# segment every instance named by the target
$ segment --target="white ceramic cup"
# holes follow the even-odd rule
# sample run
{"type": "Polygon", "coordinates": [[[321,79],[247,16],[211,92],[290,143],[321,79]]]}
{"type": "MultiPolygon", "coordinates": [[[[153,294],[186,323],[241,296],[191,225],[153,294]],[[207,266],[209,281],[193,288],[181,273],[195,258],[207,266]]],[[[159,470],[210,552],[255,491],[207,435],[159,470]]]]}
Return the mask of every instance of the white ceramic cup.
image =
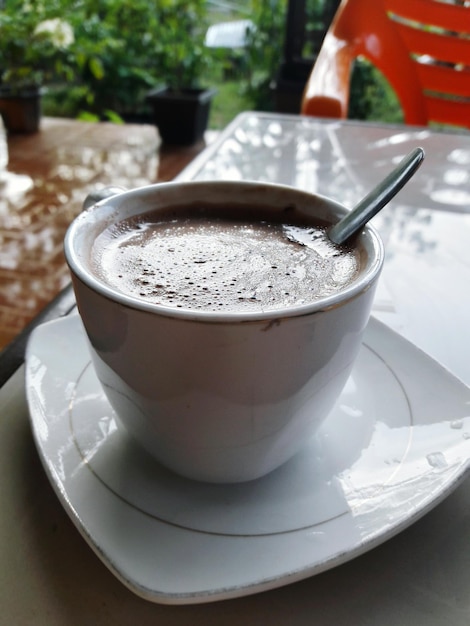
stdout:
{"type": "Polygon", "coordinates": [[[375,230],[368,224],[356,241],[361,250],[362,268],[358,277],[340,292],[308,304],[268,312],[242,313],[192,311],[148,303],[121,293],[97,277],[90,262],[91,251],[95,238],[111,224],[158,207],[169,208],[201,200],[223,207],[227,202],[267,206],[278,212],[290,205],[320,219],[335,223],[348,210],[334,201],[285,186],[251,182],[218,182],[213,181],[153,185],[121,193],[85,209],[72,223],[65,237],[65,254],[71,271],[78,307],[89,341],[95,371],[111,404],[127,430],[162,464],[186,477],[209,482],[238,482],[258,478],[283,464],[301,448],[331,411],[352,369],[370,313],[375,288],[383,263],[383,245],[375,230]]]}

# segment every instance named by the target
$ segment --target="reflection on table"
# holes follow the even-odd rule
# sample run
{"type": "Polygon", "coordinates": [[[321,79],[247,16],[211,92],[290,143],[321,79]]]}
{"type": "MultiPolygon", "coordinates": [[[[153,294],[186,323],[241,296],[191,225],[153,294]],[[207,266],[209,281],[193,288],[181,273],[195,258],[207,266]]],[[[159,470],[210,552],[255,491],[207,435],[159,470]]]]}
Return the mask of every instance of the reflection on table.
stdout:
{"type": "Polygon", "coordinates": [[[470,134],[437,132],[424,128],[318,120],[296,116],[284,116],[265,114],[246,114],[239,117],[214,149],[218,158],[204,158],[203,165],[196,161],[185,173],[186,177],[197,171],[197,179],[251,179],[290,185],[336,198],[350,207],[356,202],[408,152],[415,146],[422,146],[426,151],[425,167],[421,169],[417,184],[413,184],[412,195],[407,194],[406,205],[413,208],[424,207],[449,211],[470,212],[470,134]]]}
{"type": "Polygon", "coordinates": [[[295,116],[249,113],[239,116],[215,145],[183,171],[184,178],[209,179],[248,179],[285,184],[329,196],[351,208],[414,147],[422,146],[426,153],[425,161],[415,176],[385,209],[373,219],[386,245],[386,262],[374,306],[374,314],[409,338],[470,384],[470,361],[468,357],[468,321],[470,313],[470,252],[470,133],[447,133],[424,128],[331,121],[295,116]]]}
{"type": "Polygon", "coordinates": [[[39,133],[30,135],[16,135],[9,137],[8,144],[0,138],[0,349],[12,340],[24,327],[69,281],[69,274],[65,265],[62,249],[63,238],[68,225],[81,209],[83,200],[91,190],[111,185],[118,185],[129,188],[172,179],[205,147],[205,143],[190,147],[161,147],[156,127],[145,125],[117,125],[109,123],[94,124],[62,119],[44,118],[39,133]]]}

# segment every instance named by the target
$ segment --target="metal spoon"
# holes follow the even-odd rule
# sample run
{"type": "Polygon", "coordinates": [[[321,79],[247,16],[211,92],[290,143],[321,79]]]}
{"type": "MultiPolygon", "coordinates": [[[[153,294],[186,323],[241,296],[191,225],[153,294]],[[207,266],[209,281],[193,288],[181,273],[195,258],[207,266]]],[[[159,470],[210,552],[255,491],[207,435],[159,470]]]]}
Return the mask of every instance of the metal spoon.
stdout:
{"type": "Polygon", "coordinates": [[[344,217],[339,222],[329,229],[327,233],[330,240],[337,244],[341,244],[357,232],[391,200],[413,175],[421,164],[424,158],[425,154],[423,149],[418,147],[411,151],[387,177],[381,182],[370,192],[344,217]]]}

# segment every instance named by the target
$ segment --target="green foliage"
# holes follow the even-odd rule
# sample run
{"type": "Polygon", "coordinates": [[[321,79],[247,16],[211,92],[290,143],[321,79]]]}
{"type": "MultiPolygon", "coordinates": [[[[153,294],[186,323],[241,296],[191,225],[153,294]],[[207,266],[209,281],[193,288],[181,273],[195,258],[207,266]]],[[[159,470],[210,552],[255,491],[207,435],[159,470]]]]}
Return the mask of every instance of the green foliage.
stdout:
{"type": "MultiPolygon", "coordinates": [[[[207,26],[207,4],[205,0],[133,0],[132,4],[119,0],[41,0],[24,4],[22,0],[5,0],[4,10],[0,11],[0,67],[4,69],[3,81],[40,85],[65,81],[75,88],[70,99],[77,108],[90,116],[110,118],[110,110],[121,117],[144,107],[145,93],[156,84],[166,84],[176,89],[198,86],[208,68],[211,53],[204,47],[204,38],[207,26]],[[56,20],[67,14],[67,25],[74,39],[65,46],[56,46],[48,33],[35,34],[36,26],[45,20],[56,20]]],[[[55,84],[50,93],[60,93],[55,84]]]]}
{"type": "Polygon", "coordinates": [[[73,74],[69,62],[69,49],[73,42],[74,35],[71,25],[61,17],[60,5],[62,0],[51,0],[47,2],[37,2],[33,4],[19,0],[5,0],[0,11],[0,82],[14,92],[41,86],[54,80],[69,78],[73,74]]]}
{"type": "Polygon", "coordinates": [[[207,66],[209,55],[203,44],[204,40],[207,7],[205,0],[135,0],[131,3],[125,3],[120,0],[75,0],[76,8],[73,19],[76,41],[73,51],[77,65],[77,81],[89,88],[81,107],[87,111],[99,115],[106,109],[124,117],[145,112],[145,93],[155,85],[164,84],[177,89],[197,86],[207,66]]]}
{"type": "Polygon", "coordinates": [[[272,84],[276,76],[281,61],[284,42],[287,5],[287,0],[252,0],[252,19],[256,28],[248,32],[247,59],[248,74],[244,89],[246,95],[253,104],[253,108],[269,111],[272,107],[272,84]]]}
{"type": "Polygon", "coordinates": [[[209,50],[204,46],[204,39],[209,24],[206,0],[160,0],[156,4],[160,29],[152,39],[151,51],[156,65],[161,73],[161,79],[166,85],[175,90],[179,90],[191,88],[199,88],[206,72],[209,71],[211,59],[209,50]]]}
{"type": "Polygon", "coordinates": [[[253,109],[252,103],[244,94],[240,92],[240,80],[236,78],[229,80],[223,79],[217,86],[217,94],[212,103],[209,122],[210,128],[220,130],[225,128],[240,112],[253,109]]]}
{"type": "MultiPolygon", "coordinates": [[[[204,0],[70,0],[3,0],[3,8],[0,12],[0,80],[17,88],[47,85],[43,109],[46,113],[88,119],[149,119],[144,96],[151,87],[165,84],[177,89],[206,86],[217,87],[218,92],[212,106],[211,124],[221,128],[240,111],[248,109],[269,110],[273,108],[273,87],[282,61],[288,0],[240,0],[229,16],[219,10],[215,17],[211,13],[211,4],[204,0]],[[208,50],[203,43],[210,19],[216,22],[247,17],[253,21],[255,28],[249,32],[247,48],[238,50],[208,50]]],[[[386,121],[401,121],[400,112],[392,91],[375,69],[359,64],[353,76],[350,117],[358,119],[382,119],[386,121]]],[[[313,31],[324,28],[324,9],[329,0],[306,0],[306,30],[313,31]]]]}
{"type": "Polygon", "coordinates": [[[370,120],[379,120],[388,123],[403,123],[403,116],[400,104],[395,93],[386,79],[375,67],[365,60],[359,59],[356,63],[353,72],[351,80],[350,105],[348,115],[349,119],[370,120]]]}
{"type": "Polygon", "coordinates": [[[153,84],[154,77],[149,67],[147,42],[151,35],[152,28],[156,26],[156,18],[152,4],[146,0],[134,0],[132,5],[114,0],[76,0],[72,21],[75,33],[75,43],[71,51],[74,57],[75,67],[75,83],[84,87],[81,93],[81,99],[77,104],[82,111],[82,117],[86,113],[101,117],[110,117],[103,114],[105,110],[111,110],[120,115],[124,115],[135,109],[137,103],[142,101],[146,90],[153,84]]]}

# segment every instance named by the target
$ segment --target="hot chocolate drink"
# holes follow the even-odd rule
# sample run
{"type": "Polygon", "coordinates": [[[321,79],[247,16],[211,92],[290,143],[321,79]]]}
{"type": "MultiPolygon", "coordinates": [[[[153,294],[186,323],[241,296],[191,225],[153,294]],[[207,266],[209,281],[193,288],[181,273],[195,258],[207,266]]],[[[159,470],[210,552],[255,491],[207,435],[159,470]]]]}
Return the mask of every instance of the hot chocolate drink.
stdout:
{"type": "Polygon", "coordinates": [[[201,311],[247,312],[272,310],[305,304],[340,291],[358,276],[361,255],[357,249],[336,246],[327,237],[325,224],[318,224],[290,209],[281,213],[268,210],[225,207],[223,211],[203,206],[167,210],[159,210],[117,223],[106,230],[97,238],[93,250],[93,271],[103,281],[123,293],[142,300],[166,306],[201,311]]]}
{"type": "Polygon", "coordinates": [[[161,464],[191,479],[220,483],[236,483],[260,478],[293,457],[312,436],[337,401],[354,365],[368,320],[383,259],[383,243],[371,227],[366,224],[349,248],[332,246],[325,230],[347,213],[347,208],[327,198],[291,187],[246,181],[200,181],[151,185],[107,197],[81,212],[69,227],[64,244],[65,256],[71,271],[77,305],[87,337],[94,370],[114,411],[130,434],[161,464]]]}

